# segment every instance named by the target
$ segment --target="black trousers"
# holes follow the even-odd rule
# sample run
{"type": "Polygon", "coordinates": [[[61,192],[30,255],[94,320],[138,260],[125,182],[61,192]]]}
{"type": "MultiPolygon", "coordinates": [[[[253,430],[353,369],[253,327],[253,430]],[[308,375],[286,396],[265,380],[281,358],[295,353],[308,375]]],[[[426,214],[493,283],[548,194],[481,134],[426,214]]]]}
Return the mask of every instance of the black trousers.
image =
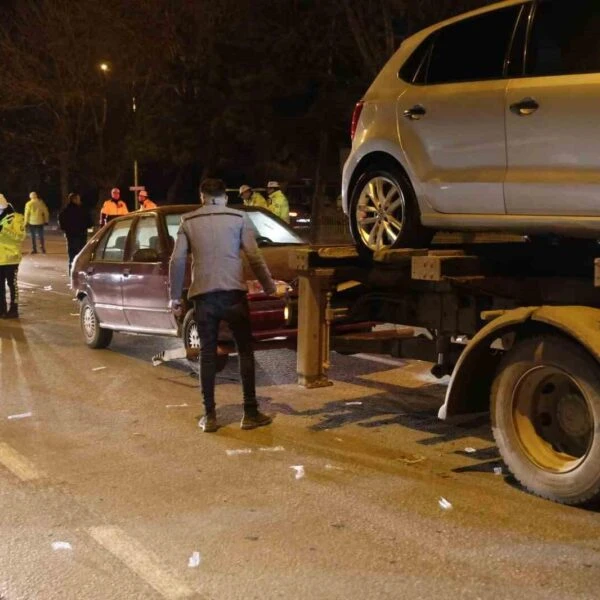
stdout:
{"type": "Polygon", "coordinates": [[[74,259],[84,247],[87,241],[87,233],[82,235],[66,235],[67,245],[68,259],[68,263],[69,273],[70,273],[72,264],[74,259]]]}
{"type": "Polygon", "coordinates": [[[255,367],[252,336],[249,311],[246,292],[239,290],[211,292],[197,296],[193,299],[195,307],[195,315],[201,346],[201,372],[200,376],[205,409],[208,413],[215,410],[215,402],[214,395],[217,366],[217,348],[220,322],[224,321],[228,323],[233,334],[238,353],[245,411],[250,412],[256,411],[257,405],[255,386],[255,367]]]}
{"type": "Polygon", "coordinates": [[[0,265],[0,313],[7,312],[6,293],[6,285],[8,284],[10,295],[10,303],[11,307],[18,306],[18,289],[17,282],[18,264],[14,264],[10,265],[0,265]]]}

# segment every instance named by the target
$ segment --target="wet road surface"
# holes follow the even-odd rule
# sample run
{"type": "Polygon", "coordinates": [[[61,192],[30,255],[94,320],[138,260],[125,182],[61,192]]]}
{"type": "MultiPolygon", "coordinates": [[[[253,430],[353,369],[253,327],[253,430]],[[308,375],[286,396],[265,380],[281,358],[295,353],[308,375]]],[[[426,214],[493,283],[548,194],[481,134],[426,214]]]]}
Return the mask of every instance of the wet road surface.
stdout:
{"type": "Polygon", "coordinates": [[[83,346],[76,307],[68,288],[63,241],[50,239],[48,255],[25,256],[20,270],[22,319],[0,322],[0,578],[0,596],[3,600],[205,598],[224,599],[319,598],[596,598],[600,567],[600,520],[596,512],[564,507],[528,495],[511,480],[495,449],[485,415],[449,425],[435,418],[446,387],[430,376],[425,363],[332,355],[332,387],[309,391],[297,386],[293,351],[257,352],[258,392],[264,409],[276,416],[273,426],[255,431],[240,431],[241,395],[234,358],[219,376],[217,400],[221,429],[215,435],[201,434],[195,422],[201,411],[197,379],[192,367],[183,361],[152,367],[150,357],[161,350],[179,345],[175,339],[116,334],[109,349],[95,352],[83,346]]]}

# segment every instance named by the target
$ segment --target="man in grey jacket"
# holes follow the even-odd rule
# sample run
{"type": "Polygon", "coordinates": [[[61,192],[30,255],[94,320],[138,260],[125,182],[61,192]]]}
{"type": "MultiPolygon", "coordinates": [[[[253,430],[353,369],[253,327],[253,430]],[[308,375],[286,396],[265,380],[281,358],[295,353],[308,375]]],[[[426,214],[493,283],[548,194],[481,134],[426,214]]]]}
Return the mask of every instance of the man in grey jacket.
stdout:
{"type": "Polygon", "coordinates": [[[192,255],[192,277],[188,297],[194,302],[195,316],[201,343],[201,381],[205,412],[199,424],[205,433],[218,430],[214,395],[216,372],[218,333],[220,322],[225,321],[229,324],[237,346],[244,399],[244,412],[241,424],[241,429],[251,429],[270,424],[272,419],[258,410],[255,387],[255,369],[247,291],[240,251],[244,251],[255,274],[267,294],[277,294],[276,286],[258,248],[250,220],[245,212],[228,207],[225,183],[218,179],[205,179],[200,186],[201,208],[183,216],[170,263],[170,289],[171,307],[175,314],[181,314],[181,299],[188,250],[192,255]]]}

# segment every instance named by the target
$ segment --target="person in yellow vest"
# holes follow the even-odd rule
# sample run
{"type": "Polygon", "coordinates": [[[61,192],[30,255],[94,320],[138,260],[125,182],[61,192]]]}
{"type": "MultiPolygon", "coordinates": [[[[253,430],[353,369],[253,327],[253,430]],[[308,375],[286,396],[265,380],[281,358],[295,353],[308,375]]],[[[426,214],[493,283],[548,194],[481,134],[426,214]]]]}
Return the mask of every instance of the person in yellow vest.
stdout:
{"type": "Polygon", "coordinates": [[[148,209],[157,208],[157,205],[149,197],[147,191],[143,190],[139,192],[138,198],[140,210],[144,210],[148,209]]]}
{"type": "Polygon", "coordinates": [[[248,185],[244,184],[239,188],[239,194],[242,199],[245,206],[251,206],[255,207],[268,208],[268,204],[265,198],[260,193],[255,191],[248,185]]]}
{"type": "Polygon", "coordinates": [[[289,204],[288,200],[281,190],[278,181],[268,181],[267,188],[269,203],[268,207],[271,212],[287,223],[290,223],[289,210],[289,204]]]}
{"type": "Polygon", "coordinates": [[[38,197],[37,192],[31,192],[29,195],[30,200],[26,203],[24,215],[25,225],[29,228],[32,244],[32,254],[37,254],[36,236],[39,240],[42,253],[46,254],[44,234],[44,226],[49,222],[49,211],[44,201],[38,197]]]}
{"type": "Polygon", "coordinates": [[[101,209],[100,218],[100,225],[103,226],[117,216],[125,215],[129,213],[126,203],[120,199],[120,190],[114,187],[111,191],[111,198],[105,201],[101,209]]]}
{"type": "Polygon", "coordinates": [[[18,267],[22,257],[21,250],[22,243],[26,236],[24,216],[16,212],[12,206],[2,194],[0,194],[0,318],[18,318],[18,296],[17,275],[18,267]],[[7,310],[5,289],[8,283],[10,298],[10,308],[7,310]]]}

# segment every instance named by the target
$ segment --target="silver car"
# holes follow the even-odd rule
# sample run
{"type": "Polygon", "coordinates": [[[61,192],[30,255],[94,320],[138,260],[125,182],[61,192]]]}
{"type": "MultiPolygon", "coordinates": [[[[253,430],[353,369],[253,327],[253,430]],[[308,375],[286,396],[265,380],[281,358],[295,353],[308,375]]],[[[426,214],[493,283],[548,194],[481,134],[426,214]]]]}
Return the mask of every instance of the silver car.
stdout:
{"type": "Polygon", "coordinates": [[[428,244],[436,230],[498,230],[527,234],[554,234],[582,237],[600,237],[600,5],[598,0],[509,0],[442,22],[408,38],[381,71],[354,112],[352,123],[353,147],[343,171],[342,200],[358,250],[368,254],[379,249],[428,244]]]}

